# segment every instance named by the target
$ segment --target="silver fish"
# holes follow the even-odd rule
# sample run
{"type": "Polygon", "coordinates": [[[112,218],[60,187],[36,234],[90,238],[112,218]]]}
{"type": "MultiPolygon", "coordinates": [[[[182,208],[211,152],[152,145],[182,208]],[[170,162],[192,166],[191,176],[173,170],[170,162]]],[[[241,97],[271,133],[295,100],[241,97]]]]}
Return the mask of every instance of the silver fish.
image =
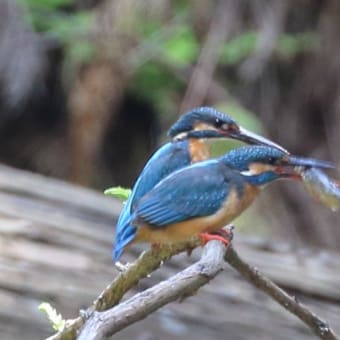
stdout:
{"type": "Polygon", "coordinates": [[[340,187],[338,183],[329,177],[323,172],[317,168],[313,168],[297,167],[296,171],[300,173],[305,187],[311,196],[316,200],[320,202],[331,209],[332,211],[336,211],[340,209],[340,187]]]}

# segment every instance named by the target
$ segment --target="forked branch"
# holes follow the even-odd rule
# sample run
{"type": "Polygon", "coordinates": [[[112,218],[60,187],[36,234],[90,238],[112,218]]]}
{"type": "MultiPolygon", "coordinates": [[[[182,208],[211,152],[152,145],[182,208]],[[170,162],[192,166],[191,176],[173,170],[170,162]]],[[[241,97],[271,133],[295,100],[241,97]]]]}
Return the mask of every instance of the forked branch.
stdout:
{"type": "Polygon", "coordinates": [[[120,274],[102,293],[90,308],[78,318],[71,321],[70,325],[63,331],[52,336],[48,340],[55,340],[60,339],[65,340],[76,339],[78,333],[78,339],[102,339],[112,335],[135,322],[142,319],[168,303],[192,294],[218,274],[224,267],[226,261],[251,283],[280,304],[287,310],[298,317],[302,321],[321,339],[328,340],[340,340],[328,324],[313,313],[305,306],[289,295],[257,270],[243,261],[231,246],[227,252],[225,247],[217,241],[212,241],[208,243],[203,252],[201,259],[196,263],[170,278],[138,294],[118,305],[124,294],[140,280],[158,268],[163,261],[182,251],[199,246],[201,242],[199,238],[194,238],[189,242],[149,251],[145,253],[125,271],[120,274]]]}

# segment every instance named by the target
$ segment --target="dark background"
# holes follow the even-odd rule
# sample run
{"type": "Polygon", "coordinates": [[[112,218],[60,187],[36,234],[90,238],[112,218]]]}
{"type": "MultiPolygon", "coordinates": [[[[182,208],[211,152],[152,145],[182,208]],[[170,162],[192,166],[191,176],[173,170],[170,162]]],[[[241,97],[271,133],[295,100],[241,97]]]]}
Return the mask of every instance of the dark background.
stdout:
{"type": "MultiPolygon", "coordinates": [[[[250,128],[261,131],[296,154],[317,157],[339,162],[339,61],[340,5],[338,1],[245,1],[144,1],[20,0],[14,1],[2,0],[0,9],[3,14],[0,29],[0,160],[10,165],[102,189],[115,185],[130,186],[151,153],[165,138],[164,133],[180,114],[193,107],[204,105],[216,106],[250,128]]],[[[296,241],[339,249],[340,240],[339,215],[331,213],[311,200],[301,187],[287,183],[267,191],[263,198],[261,213],[266,224],[286,238],[290,236],[296,241]]]]}

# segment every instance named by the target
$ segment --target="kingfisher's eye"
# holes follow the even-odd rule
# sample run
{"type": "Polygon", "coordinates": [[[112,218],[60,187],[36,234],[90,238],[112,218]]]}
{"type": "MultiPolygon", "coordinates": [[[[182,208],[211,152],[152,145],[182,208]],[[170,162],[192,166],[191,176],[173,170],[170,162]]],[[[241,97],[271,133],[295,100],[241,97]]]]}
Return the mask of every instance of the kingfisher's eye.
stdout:
{"type": "Polygon", "coordinates": [[[220,119],[216,118],[215,121],[215,126],[219,128],[220,127],[224,124],[223,123],[220,119]]]}
{"type": "Polygon", "coordinates": [[[276,159],[273,157],[269,157],[267,160],[269,164],[273,164],[276,163],[276,159]]]}
{"type": "Polygon", "coordinates": [[[234,130],[234,126],[227,123],[222,120],[218,119],[216,119],[214,124],[216,128],[221,129],[226,131],[229,130],[234,130]]]}

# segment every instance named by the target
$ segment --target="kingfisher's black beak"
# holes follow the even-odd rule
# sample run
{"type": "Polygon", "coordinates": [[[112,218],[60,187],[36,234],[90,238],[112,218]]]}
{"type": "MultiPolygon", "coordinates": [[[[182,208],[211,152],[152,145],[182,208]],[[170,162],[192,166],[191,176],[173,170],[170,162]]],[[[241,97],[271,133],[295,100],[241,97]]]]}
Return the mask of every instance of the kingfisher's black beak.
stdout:
{"type": "Polygon", "coordinates": [[[283,159],[281,164],[275,166],[275,172],[281,176],[279,177],[288,178],[293,178],[301,180],[301,173],[306,169],[312,168],[329,169],[336,169],[335,165],[331,162],[319,160],[311,158],[306,158],[295,156],[288,156],[283,159]]]}
{"type": "Polygon", "coordinates": [[[315,168],[328,169],[334,169],[336,168],[334,164],[332,162],[319,160],[317,159],[310,158],[306,158],[295,156],[288,156],[288,164],[292,166],[299,167],[311,168],[311,167],[315,168]]]}
{"type": "Polygon", "coordinates": [[[267,146],[275,148],[287,154],[289,154],[289,152],[281,146],[278,144],[266,138],[248,130],[242,127],[239,127],[239,129],[234,131],[228,132],[228,137],[234,139],[242,141],[248,144],[254,144],[267,146]]]}

